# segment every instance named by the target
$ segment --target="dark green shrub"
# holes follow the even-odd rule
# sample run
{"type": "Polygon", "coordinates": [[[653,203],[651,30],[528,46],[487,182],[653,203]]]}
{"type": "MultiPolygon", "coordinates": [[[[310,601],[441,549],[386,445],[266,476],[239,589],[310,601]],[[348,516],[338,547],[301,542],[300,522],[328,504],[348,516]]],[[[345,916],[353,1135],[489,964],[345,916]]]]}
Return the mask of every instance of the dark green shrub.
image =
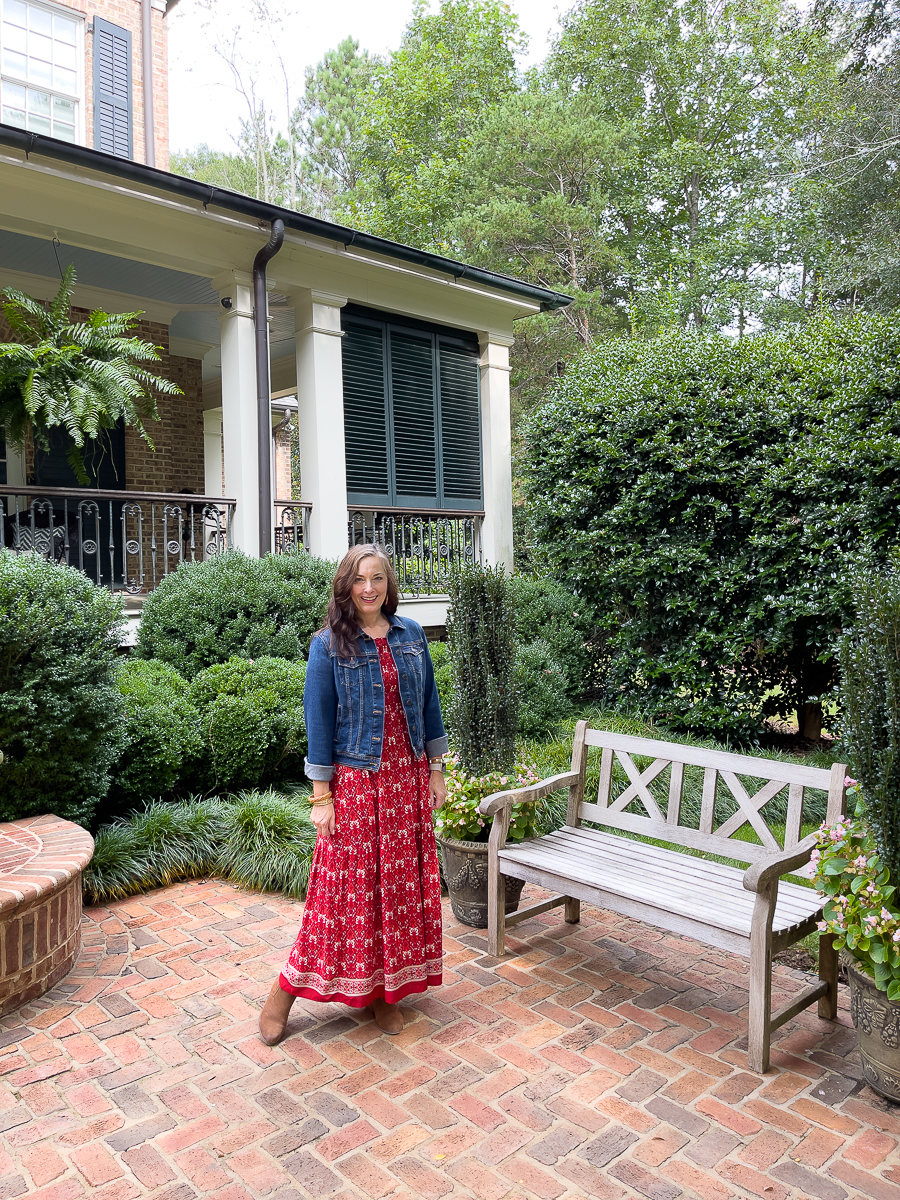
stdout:
{"type": "Polygon", "coordinates": [[[474,564],[463,568],[451,578],[449,589],[450,601],[446,627],[453,674],[453,689],[448,715],[448,729],[461,766],[468,774],[480,776],[496,771],[511,773],[514,764],[517,711],[515,680],[515,619],[510,582],[502,566],[494,568],[474,564]]]}
{"type": "Polygon", "coordinates": [[[515,574],[510,581],[515,609],[516,635],[518,643],[525,645],[539,639],[548,644],[554,660],[566,675],[565,693],[573,699],[580,697],[590,688],[592,680],[592,653],[591,640],[592,622],[584,612],[585,604],[575,594],[553,579],[515,574]]]}
{"type": "Polygon", "coordinates": [[[839,652],[842,675],[841,689],[843,738],[849,752],[850,769],[859,782],[868,823],[882,864],[888,869],[892,881],[900,881],[900,573],[896,566],[881,573],[859,576],[855,581],[853,623],[840,641],[839,652]]]}
{"type": "Polygon", "coordinates": [[[251,660],[266,655],[293,660],[306,659],[312,634],[321,626],[326,611],[335,564],[302,552],[251,558],[236,550],[197,563],[182,563],[175,572],[164,578],[143,606],[136,653],[139,657],[159,659],[175,667],[187,680],[203,669],[236,656],[251,660]]]}
{"type": "Polygon", "coordinates": [[[225,807],[224,837],[218,860],[218,871],[238,884],[265,891],[278,891],[294,897],[305,897],[317,833],[310,819],[308,803],[301,799],[294,799],[269,792],[254,791],[232,798],[225,807]]]}
{"type": "Polygon", "coordinates": [[[250,660],[236,657],[227,662],[207,668],[191,681],[189,694],[200,715],[203,749],[197,782],[206,790],[234,790],[286,778],[300,778],[307,742],[303,703],[306,663],[271,657],[250,660]]]}
{"type": "Polygon", "coordinates": [[[442,713],[446,719],[452,699],[452,666],[449,653],[449,648],[445,642],[430,642],[429,646],[442,713]]]}
{"type": "Polygon", "coordinates": [[[138,803],[162,796],[171,791],[202,751],[198,711],[190,697],[188,684],[174,668],[157,660],[130,659],[121,664],[118,673],[118,687],[124,698],[125,712],[124,745],[110,793],[110,803],[138,803]]]}
{"type": "Polygon", "coordinates": [[[798,331],[739,339],[676,330],[654,341],[622,339],[601,344],[566,371],[554,397],[528,423],[525,469],[530,525],[550,570],[576,592],[607,637],[606,698],[634,706],[668,727],[754,739],[766,717],[798,716],[801,734],[818,737],[823,703],[834,696],[837,679],[836,638],[849,613],[846,560],[864,549],[881,562],[900,538],[900,319],[868,315],[840,321],[820,315],[798,331]]]}
{"type": "Polygon", "coordinates": [[[109,787],[112,768],[120,750],[122,698],[116,686],[115,661],[124,623],[119,600],[75,569],[49,562],[35,553],[15,554],[0,547],[0,749],[5,757],[0,767],[0,821],[49,812],[86,825],[109,787]]]}
{"type": "Polygon", "coordinates": [[[539,738],[544,736],[560,721],[570,714],[572,707],[568,694],[568,677],[559,662],[550,643],[539,638],[524,645],[519,645],[516,650],[515,681],[518,697],[518,732],[524,738],[539,738]]]}

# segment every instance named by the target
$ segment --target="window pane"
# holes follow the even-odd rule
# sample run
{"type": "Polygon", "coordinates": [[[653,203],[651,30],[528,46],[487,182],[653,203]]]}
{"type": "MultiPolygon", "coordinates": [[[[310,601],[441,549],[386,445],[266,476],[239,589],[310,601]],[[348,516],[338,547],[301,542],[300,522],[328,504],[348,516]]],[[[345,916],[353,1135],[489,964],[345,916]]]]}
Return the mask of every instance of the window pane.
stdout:
{"type": "Polygon", "coordinates": [[[50,117],[50,96],[45,93],[35,91],[28,89],[28,112],[50,117]]]}
{"type": "Polygon", "coordinates": [[[48,63],[52,61],[53,56],[52,41],[50,37],[29,31],[28,38],[28,53],[29,57],[36,58],[48,63]]]}
{"type": "Polygon", "coordinates": [[[29,57],[28,62],[28,77],[29,81],[47,86],[51,86],[51,68],[49,62],[44,62],[34,58],[29,57]]]}
{"type": "Polygon", "coordinates": [[[2,122],[11,126],[24,129],[26,124],[25,115],[24,111],[9,107],[4,103],[2,107],[2,122]]]}
{"type": "Polygon", "coordinates": [[[52,17],[49,11],[33,5],[29,7],[29,19],[28,24],[29,30],[42,34],[50,35],[52,31],[52,17]]]}
{"type": "Polygon", "coordinates": [[[54,37],[57,41],[66,43],[74,47],[77,43],[77,23],[67,18],[54,15],[53,20],[53,33],[54,37]]]}
{"type": "Polygon", "coordinates": [[[28,113],[28,131],[40,134],[50,135],[51,131],[50,118],[39,116],[28,113]]]}
{"type": "Polygon", "coordinates": [[[3,44],[6,49],[25,54],[26,46],[27,35],[24,29],[10,24],[6,24],[2,31],[3,44]]]}
{"type": "Polygon", "coordinates": [[[24,110],[26,97],[26,89],[22,86],[8,82],[4,82],[2,93],[4,103],[24,110]]]}
{"type": "Polygon", "coordinates": [[[60,140],[73,143],[75,142],[75,127],[72,125],[67,125],[54,121],[53,130],[53,136],[60,140]]]}
{"type": "Polygon", "coordinates": [[[53,75],[53,86],[60,91],[72,94],[76,93],[77,83],[77,77],[76,72],[54,66],[53,75]]]}
{"type": "Polygon", "coordinates": [[[3,14],[4,20],[13,24],[25,27],[27,23],[27,11],[26,4],[21,2],[21,0],[4,0],[3,7],[3,14]]]}
{"type": "Polygon", "coordinates": [[[54,56],[53,62],[56,66],[63,67],[71,70],[75,70],[77,66],[76,53],[75,47],[56,41],[53,46],[54,56]]]}
{"type": "Polygon", "coordinates": [[[53,114],[54,122],[61,121],[65,123],[74,124],[75,118],[75,105],[72,101],[57,97],[53,98],[53,114]]]}
{"type": "Polygon", "coordinates": [[[27,62],[25,55],[17,53],[8,49],[4,49],[3,58],[3,70],[10,73],[23,78],[26,76],[27,62]]]}

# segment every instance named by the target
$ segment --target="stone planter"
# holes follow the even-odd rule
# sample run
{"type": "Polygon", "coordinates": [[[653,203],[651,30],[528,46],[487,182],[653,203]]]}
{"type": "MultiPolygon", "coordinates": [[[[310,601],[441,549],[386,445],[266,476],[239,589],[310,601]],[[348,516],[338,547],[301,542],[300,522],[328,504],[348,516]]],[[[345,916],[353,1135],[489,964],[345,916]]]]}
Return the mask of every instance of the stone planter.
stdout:
{"type": "MultiPolygon", "coordinates": [[[[438,837],[443,865],[443,871],[451,902],[452,911],[460,922],[476,928],[486,928],[488,924],[488,848],[487,842],[460,841],[443,837],[438,837]]],[[[505,910],[507,914],[514,912],[518,907],[525,881],[508,878],[506,884],[506,901],[505,910]]]]}
{"type": "Polygon", "coordinates": [[[843,954],[843,960],[847,969],[851,1000],[851,1016],[856,1029],[865,1077],[868,1084],[883,1097],[895,1102],[900,1102],[900,1003],[888,1000],[884,992],[878,990],[874,981],[849,954],[843,954]]]}

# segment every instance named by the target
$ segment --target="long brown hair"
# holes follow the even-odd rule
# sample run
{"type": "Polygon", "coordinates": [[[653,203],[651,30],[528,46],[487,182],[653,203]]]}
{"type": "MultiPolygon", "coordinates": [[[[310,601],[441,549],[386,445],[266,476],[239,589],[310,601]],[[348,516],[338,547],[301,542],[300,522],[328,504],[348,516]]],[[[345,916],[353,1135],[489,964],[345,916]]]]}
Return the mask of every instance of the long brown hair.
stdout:
{"type": "Polygon", "coordinates": [[[342,656],[350,656],[358,652],[358,618],[352,595],[352,589],[362,560],[371,557],[378,558],[382,564],[387,581],[387,592],[381,610],[388,617],[396,612],[399,601],[399,590],[395,574],[390,560],[382,547],[376,544],[361,544],[351,548],[340,562],[332,583],[332,592],[323,631],[330,631],[332,647],[342,656]]]}

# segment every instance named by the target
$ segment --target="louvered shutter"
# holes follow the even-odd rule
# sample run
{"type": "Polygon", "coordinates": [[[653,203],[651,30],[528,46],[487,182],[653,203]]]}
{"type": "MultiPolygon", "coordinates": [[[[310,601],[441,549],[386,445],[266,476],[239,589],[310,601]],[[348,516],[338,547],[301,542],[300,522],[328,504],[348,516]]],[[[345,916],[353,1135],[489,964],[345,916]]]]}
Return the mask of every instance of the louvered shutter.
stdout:
{"type": "Polygon", "coordinates": [[[96,149],[125,158],[132,158],[132,56],[130,32],[95,16],[94,21],[93,63],[94,85],[94,144],[96,149]]]}
{"type": "Polygon", "coordinates": [[[478,357],[471,350],[438,339],[443,499],[445,507],[481,507],[482,497],[479,376],[478,357]]]}
{"type": "Polygon", "coordinates": [[[391,503],[391,497],[384,338],[383,326],[355,325],[346,326],[342,346],[345,438],[348,502],[353,503],[391,503]]]}
{"type": "Polygon", "coordinates": [[[401,506],[427,505],[436,506],[438,499],[436,405],[434,369],[434,341],[431,335],[390,328],[390,368],[396,505],[401,506]]]}
{"type": "Polygon", "coordinates": [[[0,484],[5,484],[8,482],[7,475],[7,459],[5,433],[3,427],[0,425],[0,484]]]}

